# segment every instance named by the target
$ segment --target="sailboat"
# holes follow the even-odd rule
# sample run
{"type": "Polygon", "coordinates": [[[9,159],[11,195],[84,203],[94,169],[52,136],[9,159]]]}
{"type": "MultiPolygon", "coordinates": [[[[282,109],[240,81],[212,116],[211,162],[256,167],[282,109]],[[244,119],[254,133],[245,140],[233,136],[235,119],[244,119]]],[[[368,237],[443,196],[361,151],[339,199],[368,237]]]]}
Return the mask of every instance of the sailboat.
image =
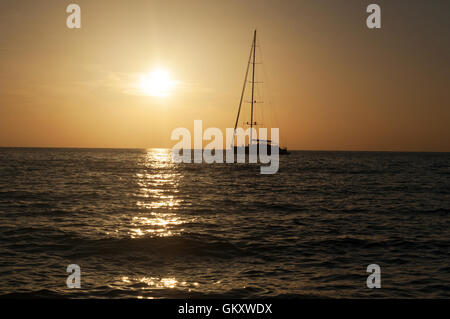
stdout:
{"type": "Polygon", "coordinates": [[[254,121],[254,114],[255,104],[260,102],[255,101],[255,84],[260,83],[255,81],[256,57],[256,38],[257,32],[258,31],[254,30],[254,34],[250,52],[249,58],[245,75],[244,83],[240,99],[238,111],[234,127],[234,132],[235,134],[238,124],[246,88],[248,81],[248,77],[251,64],[251,70],[252,74],[250,83],[251,83],[251,98],[250,102],[251,106],[250,111],[250,121],[245,124],[250,126],[250,135],[249,144],[244,146],[234,146],[234,134],[233,137],[233,145],[235,154],[239,148],[245,147],[245,153],[249,154],[250,145],[256,144],[257,153],[259,150],[259,145],[263,144],[267,145],[267,152],[270,154],[273,148],[278,148],[279,155],[286,155],[290,154],[287,149],[288,148],[283,148],[278,145],[273,145],[271,140],[253,139],[252,132],[253,127],[261,124],[254,121]]]}

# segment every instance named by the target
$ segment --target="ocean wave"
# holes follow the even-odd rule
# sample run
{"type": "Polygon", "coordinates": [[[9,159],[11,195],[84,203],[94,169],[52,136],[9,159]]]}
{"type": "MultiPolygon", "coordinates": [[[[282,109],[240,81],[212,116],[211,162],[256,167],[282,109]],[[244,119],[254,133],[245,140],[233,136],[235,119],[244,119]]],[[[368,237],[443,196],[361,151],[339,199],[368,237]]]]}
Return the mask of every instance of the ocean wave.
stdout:
{"type": "Polygon", "coordinates": [[[163,257],[191,257],[196,256],[201,257],[224,258],[233,258],[247,255],[248,252],[223,239],[207,235],[191,234],[178,235],[162,237],[124,238],[119,239],[115,238],[100,239],[94,240],[79,240],[71,241],[72,247],[66,255],[69,258],[79,258],[89,256],[97,256],[143,253],[150,256],[163,257]]]}

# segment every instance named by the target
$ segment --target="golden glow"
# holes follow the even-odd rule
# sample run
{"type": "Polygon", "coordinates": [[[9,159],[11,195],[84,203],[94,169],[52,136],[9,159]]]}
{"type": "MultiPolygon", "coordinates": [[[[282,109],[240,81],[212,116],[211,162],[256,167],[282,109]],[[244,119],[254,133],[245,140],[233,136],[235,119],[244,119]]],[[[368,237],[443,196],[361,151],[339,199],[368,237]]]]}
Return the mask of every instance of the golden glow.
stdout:
{"type": "MultiPolygon", "coordinates": [[[[255,107],[255,114],[267,128],[273,118],[275,127],[279,127],[281,144],[291,149],[319,150],[373,150],[450,151],[450,96],[448,92],[449,42],[441,40],[449,37],[445,3],[432,5],[425,15],[420,5],[412,5],[407,8],[430,23],[421,23],[400,12],[393,14],[400,22],[390,25],[389,32],[368,32],[359,6],[341,5],[339,1],[311,1],[307,6],[301,1],[270,1],[259,7],[258,19],[254,20],[255,1],[152,1],[136,0],[132,7],[124,1],[83,1],[82,12],[95,12],[95,19],[89,20],[89,30],[69,31],[63,24],[54,28],[54,22],[62,19],[60,10],[50,10],[39,1],[27,1],[26,11],[20,1],[9,1],[1,10],[2,21],[9,28],[2,28],[0,51],[0,146],[126,148],[172,147],[176,143],[170,139],[172,130],[183,126],[193,132],[193,120],[202,119],[205,127],[218,127],[223,132],[234,125],[254,28],[258,28],[256,80],[263,83],[254,86],[263,97],[255,107]],[[410,30],[421,29],[420,37],[410,30]],[[299,20],[303,23],[290,23],[299,20]]],[[[383,9],[393,13],[399,10],[395,1],[387,1],[383,9]]],[[[249,119],[248,102],[242,111],[243,118],[239,126],[249,119]]]]}
{"type": "Polygon", "coordinates": [[[144,94],[157,97],[165,97],[169,96],[174,88],[176,83],[171,77],[168,71],[161,69],[157,69],[150,73],[141,77],[140,87],[144,94]]]}

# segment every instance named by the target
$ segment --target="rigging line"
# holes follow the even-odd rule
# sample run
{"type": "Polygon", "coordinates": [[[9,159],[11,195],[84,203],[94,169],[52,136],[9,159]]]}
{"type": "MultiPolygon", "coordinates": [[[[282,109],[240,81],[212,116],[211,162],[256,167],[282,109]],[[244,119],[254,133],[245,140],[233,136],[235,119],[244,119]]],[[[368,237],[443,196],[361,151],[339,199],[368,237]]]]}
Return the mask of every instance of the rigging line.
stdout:
{"type": "Polygon", "coordinates": [[[238,123],[241,110],[241,108],[245,92],[246,85],[248,76],[248,74],[251,62],[251,58],[253,53],[254,48],[253,43],[252,45],[249,57],[246,71],[245,76],[243,87],[241,95],[240,100],[237,117],[235,123],[233,134],[232,143],[232,147],[234,144],[234,139],[235,133],[238,123]]]}
{"type": "MultiPolygon", "coordinates": [[[[261,121],[260,124],[266,125],[265,124],[267,119],[264,116],[264,106],[262,106],[258,108],[259,113],[261,121]]],[[[257,88],[257,94],[258,98],[262,101],[264,100],[264,96],[263,92],[264,92],[261,88],[257,88]]]]}
{"type": "MultiPolygon", "coordinates": [[[[257,98],[260,102],[265,100],[264,91],[263,86],[264,88],[264,84],[264,79],[256,79],[259,81],[255,81],[255,83],[259,83],[263,84],[263,85],[259,86],[261,85],[256,86],[256,94],[257,98]]],[[[267,120],[264,116],[264,106],[260,106],[262,107],[258,107],[258,109],[256,112],[259,116],[260,119],[259,124],[265,126],[266,124],[266,120],[267,120]]],[[[256,45],[257,49],[256,49],[259,55],[260,56],[262,50],[259,39],[256,39],[257,43],[256,45]]],[[[256,64],[263,64],[263,62],[261,58],[259,63],[256,64]]]]}
{"type": "MultiPolygon", "coordinates": [[[[266,97],[265,100],[267,100],[267,107],[270,114],[270,118],[274,120],[269,123],[275,127],[279,127],[279,121],[277,115],[277,114],[274,109],[275,109],[274,104],[275,104],[273,96],[271,93],[273,92],[271,88],[271,83],[268,76],[266,66],[264,60],[263,53],[261,47],[262,47],[261,42],[258,51],[258,52],[262,66],[263,76],[263,81],[265,82],[264,86],[266,87],[265,93],[266,97]]],[[[280,138],[280,145],[281,143],[281,136],[280,138]]],[[[262,41],[259,39],[260,42],[262,41]]]]}
{"type": "Polygon", "coordinates": [[[255,74],[255,70],[256,50],[256,35],[257,33],[256,28],[254,32],[253,47],[254,47],[253,54],[252,76],[252,85],[251,102],[252,100],[251,107],[251,113],[250,132],[250,138],[249,145],[252,144],[252,137],[253,119],[254,99],[254,90],[255,74]]]}
{"type": "MultiPolygon", "coordinates": [[[[264,103],[264,97],[262,93],[262,89],[261,86],[256,86],[255,89],[255,100],[258,101],[254,103],[260,103],[260,104],[264,103]]],[[[255,110],[255,122],[258,122],[258,117],[259,119],[259,124],[264,123],[265,120],[263,116],[263,106],[259,106],[261,107],[258,107],[256,111],[255,110]],[[256,116],[257,113],[258,116],[256,116]]]]}
{"type": "MultiPolygon", "coordinates": [[[[263,107],[259,107],[258,109],[258,113],[260,117],[261,121],[264,125],[266,128],[268,123],[270,123],[270,119],[266,118],[265,115],[265,106],[263,107]]],[[[262,101],[266,101],[265,90],[265,83],[264,85],[256,87],[257,93],[258,98],[262,101]]],[[[257,51],[260,57],[261,64],[263,64],[262,55],[262,50],[261,45],[259,45],[257,51]]],[[[263,78],[258,80],[262,81],[259,83],[264,83],[264,73],[262,73],[263,78]]],[[[262,67],[264,71],[264,66],[262,66],[262,67]]]]}

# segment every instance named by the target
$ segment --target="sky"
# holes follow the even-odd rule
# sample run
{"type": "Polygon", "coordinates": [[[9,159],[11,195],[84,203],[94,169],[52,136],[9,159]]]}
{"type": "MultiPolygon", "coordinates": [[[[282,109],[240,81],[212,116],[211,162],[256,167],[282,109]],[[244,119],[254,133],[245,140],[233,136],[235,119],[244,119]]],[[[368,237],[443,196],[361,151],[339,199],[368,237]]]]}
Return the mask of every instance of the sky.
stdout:
{"type": "MultiPolygon", "coordinates": [[[[265,126],[279,127],[281,144],[291,149],[306,150],[425,151],[450,151],[450,2],[446,0],[347,1],[325,0],[270,1],[266,0],[84,0],[58,1],[2,0],[0,4],[0,146],[43,147],[171,148],[176,142],[169,138],[176,127],[192,129],[194,120],[203,119],[203,127],[217,127],[223,130],[234,125],[254,29],[258,29],[257,79],[265,83],[257,85],[258,98],[265,102],[254,107],[265,126]],[[147,84],[155,72],[163,72],[170,80],[170,87],[164,96],[154,96],[147,84]],[[66,8],[71,2],[81,6],[81,29],[68,29],[66,8]],[[366,8],[372,2],[381,6],[381,29],[368,29],[366,8]]],[[[248,104],[244,104],[241,126],[249,114],[248,104]]]]}

